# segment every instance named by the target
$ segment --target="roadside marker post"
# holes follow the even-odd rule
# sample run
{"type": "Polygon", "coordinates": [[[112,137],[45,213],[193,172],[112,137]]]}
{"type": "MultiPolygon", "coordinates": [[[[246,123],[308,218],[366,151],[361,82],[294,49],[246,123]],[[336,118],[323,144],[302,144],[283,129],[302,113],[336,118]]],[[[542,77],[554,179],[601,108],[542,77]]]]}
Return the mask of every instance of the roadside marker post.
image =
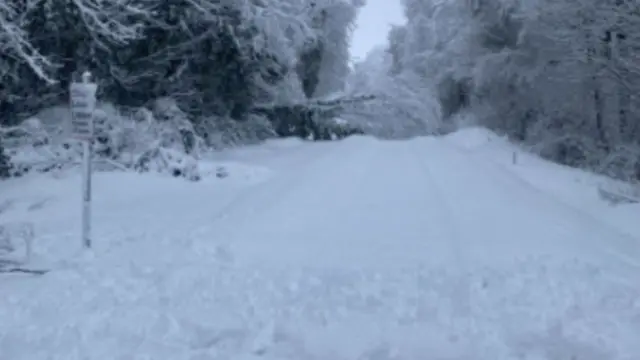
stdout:
{"type": "Polygon", "coordinates": [[[82,142],[83,148],[82,177],[82,243],[85,248],[92,248],[91,233],[92,169],[91,163],[92,155],[92,142],[94,135],[94,112],[96,105],[97,84],[92,81],[90,72],[86,71],[82,74],[81,82],[72,82],[70,86],[71,132],[73,138],[82,142]]]}

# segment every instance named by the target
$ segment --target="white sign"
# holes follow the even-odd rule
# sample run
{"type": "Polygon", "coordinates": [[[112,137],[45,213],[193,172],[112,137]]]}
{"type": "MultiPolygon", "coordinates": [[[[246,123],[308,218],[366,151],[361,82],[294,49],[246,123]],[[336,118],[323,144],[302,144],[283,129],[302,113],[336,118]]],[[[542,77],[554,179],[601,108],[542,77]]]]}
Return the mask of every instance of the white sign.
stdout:
{"type": "Polygon", "coordinates": [[[91,235],[91,199],[92,191],[91,187],[92,169],[91,165],[92,151],[92,141],[94,133],[94,128],[93,118],[96,102],[97,84],[90,82],[91,75],[88,71],[82,74],[82,83],[71,83],[70,90],[71,124],[72,136],[77,139],[82,141],[83,149],[82,208],[82,240],[84,247],[89,248],[92,246],[91,235]]]}
{"type": "Polygon", "coordinates": [[[81,140],[92,140],[94,131],[93,116],[96,104],[96,100],[97,84],[88,82],[84,83],[72,83],[70,87],[71,126],[72,137],[81,140]]]}

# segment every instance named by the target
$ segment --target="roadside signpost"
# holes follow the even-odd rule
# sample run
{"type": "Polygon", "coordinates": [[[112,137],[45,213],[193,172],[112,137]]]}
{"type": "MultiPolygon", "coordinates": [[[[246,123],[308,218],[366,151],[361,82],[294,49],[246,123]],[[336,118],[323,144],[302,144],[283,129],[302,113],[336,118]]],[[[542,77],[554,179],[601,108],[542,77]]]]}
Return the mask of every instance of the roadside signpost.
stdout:
{"type": "Polygon", "coordinates": [[[86,71],[82,75],[81,82],[72,82],[70,86],[71,132],[73,138],[82,142],[83,146],[82,181],[82,241],[84,247],[89,248],[92,246],[91,237],[91,184],[92,170],[91,166],[92,150],[91,144],[94,136],[94,113],[96,102],[97,84],[92,81],[90,72],[86,71]]]}

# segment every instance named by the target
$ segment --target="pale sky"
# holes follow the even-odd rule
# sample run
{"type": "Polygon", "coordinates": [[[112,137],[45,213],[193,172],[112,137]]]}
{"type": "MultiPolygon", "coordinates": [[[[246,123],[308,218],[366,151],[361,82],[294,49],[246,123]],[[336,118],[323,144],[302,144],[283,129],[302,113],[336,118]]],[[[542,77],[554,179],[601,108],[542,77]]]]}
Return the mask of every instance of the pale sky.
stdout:
{"type": "Polygon", "coordinates": [[[357,27],[353,35],[351,46],[351,55],[354,60],[363,59],[370,50],[378,46],[386,43],[387,35],[391,25],[404,23],[404,15],[403,15],[400,0],[367,0],[367,5],[361,9],[356,23],[357,27]]]}

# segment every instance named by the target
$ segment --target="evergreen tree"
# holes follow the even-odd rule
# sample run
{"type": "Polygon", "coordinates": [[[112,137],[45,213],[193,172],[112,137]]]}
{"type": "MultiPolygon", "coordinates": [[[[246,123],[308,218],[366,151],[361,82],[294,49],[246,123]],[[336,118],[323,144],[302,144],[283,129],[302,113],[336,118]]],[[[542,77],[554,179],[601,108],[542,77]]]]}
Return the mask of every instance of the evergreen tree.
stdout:
{"type": "MultiPolygon", "coordinates": [[[[215,123],[230,120],[240,123],[250,120],[257,108],[297,106],[306,98],[321,97],[341,90],[348,71],[348,47],[351,29],[357,8],[362,2],[347,0],[237,0],[183,0],[169,1],[116,0],[96,3],[90,0],[43,0],[31,2],[4,0],[9,7],[0,7],[0,16],[9,27],[0,30],[1,39],[14,39],[14,34],[8,31],[18,29],[19,41],[7,41],[4,54],[0,54],[0,71],[4,76],[1,89],[0,110],[1,123],[12,125],[47,108],[68,104],[68,89],[70,80],[84,69],[91,70],[99,86],[99,99],[120,108],[150,107],[157,99],[172,99],[201,132],[221,128],[215,123]],[[24,48],[11,48],[15,44],[26,44],[24,48]]],[[[309,108],[298,111],[291,112],[303,117],[295,121],[306,121],[319,115],[309,108]]]]}
{"type": "Polygon", "coordinates": [[[2,139],[0,136],[0,179],[4,179],[10,177],[11,165],[10,159],[8,155],[6,155],[5,150],[2,143],[2,139]]]}

